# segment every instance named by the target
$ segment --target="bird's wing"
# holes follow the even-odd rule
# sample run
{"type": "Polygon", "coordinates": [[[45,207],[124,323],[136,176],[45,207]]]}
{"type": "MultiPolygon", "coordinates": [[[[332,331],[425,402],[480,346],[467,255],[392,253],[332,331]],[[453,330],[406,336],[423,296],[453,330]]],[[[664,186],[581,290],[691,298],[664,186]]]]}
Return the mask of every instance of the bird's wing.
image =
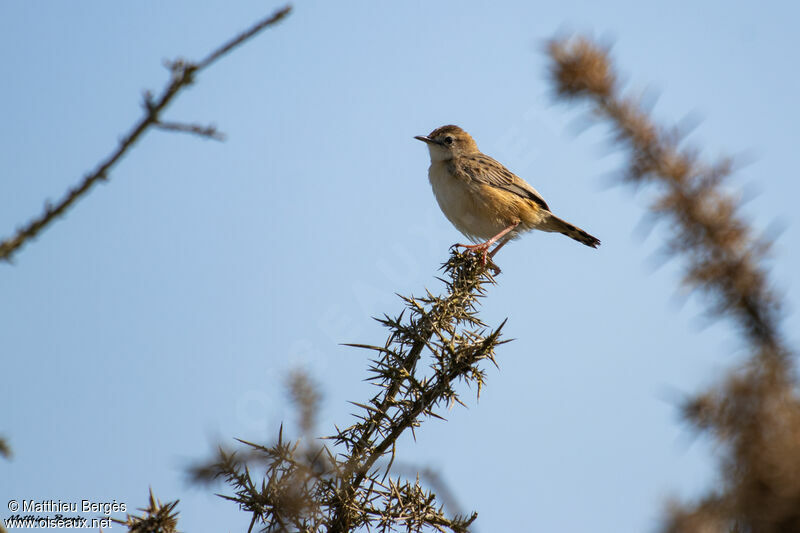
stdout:
{"type": "Polygon", "coordinates": [[[494,187],[500,188],[527,199],[531,200],[544,209],[550,211],[549,207],[543,197],[528,183],[514,174],[501,164],[492,158],[483,154],[478,154],[470,158],[470,164],[466,165],[464,170],[475,180],[494,187]]]}

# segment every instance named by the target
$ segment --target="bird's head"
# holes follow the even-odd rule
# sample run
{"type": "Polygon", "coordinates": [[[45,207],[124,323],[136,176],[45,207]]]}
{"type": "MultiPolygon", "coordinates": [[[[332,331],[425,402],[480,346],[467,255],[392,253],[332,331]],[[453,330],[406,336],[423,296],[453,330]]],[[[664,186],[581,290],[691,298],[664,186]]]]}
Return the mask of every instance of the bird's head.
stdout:
{"type": "Polygon", "coordinates": [[[436,129],[427,136],[415,136],[415,139],[425,142],[428,146],[430,153],[432,162],[449,160],[462,155],[472,153],[478,151],[477,145],[471,136],[465,131],[459,127],[454,125],[446,125],[436,129]]]}

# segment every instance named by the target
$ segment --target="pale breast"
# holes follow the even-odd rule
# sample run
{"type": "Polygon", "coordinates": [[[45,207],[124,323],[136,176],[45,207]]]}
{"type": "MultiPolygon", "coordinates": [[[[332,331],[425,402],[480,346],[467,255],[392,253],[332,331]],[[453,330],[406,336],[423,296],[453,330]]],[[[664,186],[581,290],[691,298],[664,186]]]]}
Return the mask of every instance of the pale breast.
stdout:
{"type": "Polygon", "coordinates": [[[471,240],[476,242],[488,240],[504,229],[503,224],[489,213],[477,185],[466,180],[459,179],[453,176],[444,162],[432,163],[429,169],[429,178],[434,194],[441,209],[447,218],[457,229],[471,240]]]}

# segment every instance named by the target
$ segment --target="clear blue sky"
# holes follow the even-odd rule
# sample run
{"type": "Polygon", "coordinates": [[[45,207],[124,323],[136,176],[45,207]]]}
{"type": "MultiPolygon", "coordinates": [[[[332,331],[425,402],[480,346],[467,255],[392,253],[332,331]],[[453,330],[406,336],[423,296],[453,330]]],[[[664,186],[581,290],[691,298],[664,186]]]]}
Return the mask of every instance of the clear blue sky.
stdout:
{"type": "MultiPolygon", "coordinates": [[[[706,323],[701,301],[678,292],[680,262],[652,267],[669,228],[641,229],[650,193],[609,186],[623,158],[609,149],[602,126],[580,132],[580,110],[552,103],[541,44],[558,32],[581,30],[614,42],[613,55],[632,88],[661,94],[653,112],[666,124],[697,116],[703,118],[691,138],[707,157],[740,153],[751,161],[730,184],[748,200],[744,211],[761,231],[776,223],[784,229],[775,248],[774,279],[790,306],[786,329],[794,343],[799,322],[790,305],[798,301],[798,150],[797,4],[777,1],[767,8],[741,2],[567,2],[407,3],[400,5],[299,1],[291,17],[206,72],[166,115],[174,120],[216,123],[229,137],[222,143],[152,131],[103,185],[19,254],[13,266],[0,265],[1,429],[16,452],[12,462],[0,461],[0,517],[8,499],[121,500],[131,508],[144,506],[150,485],[161,500],[179,499],[182,531],[236,531],[246,528],[247,517],[209,491],[187,487],[182,468],[206,454],[217,439],[271,440],[282,422],[294,423],[283,386],[287,370],[302,364],[320,382],[325,398],[320,433],[349,423],[352,401],[364,401],[373,391],[365,382],[368,353],[339,346],[344,342],[382,343],[385,333],[368,317],[401,310],[395,294],[441,289],[434,277],[451,244],[462,239],[439,211],[427,182],[428,150],[412,137],[451,122],[468,129],[481,147],[534,185],[557,213],[603,239],[594,251],[559,235],[535,233],[505,248],[497,258],[504,271],[484,304],[482,317],[493,326],[509,316],[506,333],[517,340],[503,347],[479,402],[465,389],[470,408],[453,408],[449,422],[430,421],[398,450],[403,460],[440,469],[464,508],[478,510],[480,531],[653,531],[668,496],[691,498],[713,482],[713,447],[679,422],[675,403],[681,394],[702,390],[745,356],[730,325],[706,323]]],[[[167,75],[161,60],[178,56],[196,58],[277,7],[272,2],[186,2],[4,2],[0,8],[1,110],[0,233],[4,236],[81,178],[139,116],[142,89],[160,89],[167,75]]]]}

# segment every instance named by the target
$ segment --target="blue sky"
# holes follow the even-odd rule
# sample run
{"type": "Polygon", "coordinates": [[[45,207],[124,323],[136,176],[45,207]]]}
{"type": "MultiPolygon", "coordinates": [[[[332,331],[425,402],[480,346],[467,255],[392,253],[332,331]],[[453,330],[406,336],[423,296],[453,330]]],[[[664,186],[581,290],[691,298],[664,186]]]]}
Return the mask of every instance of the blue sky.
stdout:
{"type": "MultiPolygon", "coordinates": [[[[442,288],[434,278],[450,244],[463,239],[439,211],[427,181],[428,150],[412,137],[452,122],[471,132],[479,146],[535,186],[557,214],[603,239],[596,251],[558,235],[533,233],[503,249],[497,259],[504,272],[484,303],[482,317],[493,326],[510,317],[504,333],[517,340],[502,347],[479,402],[465,389],[470,409],[452,409],[448,422],[430,421],[398,450],[406,462],[438,468],[464,507],[479,511],[479,531],[653,531],[668,497],[691,498],[714,482],[714,447],[681,424],[675,407],[682,394],[703,390],[746,355],[730,325],[705,321],[702,301],[679,291],[680,261],[653,266],[670,227],[642,223],[652,193],[611,186],[624,158],[609,147],[604,127],[580,128],[582,109],[553,104],[542,45],[551,36],[579,30],[614,43],[614,57],[631,89],[659,96],[653,113],[664,124],[701,119],[690,139],[709,158],[732,153],[750,162],[731,180],[731,191],[747,200],[744,212],[760,232],[783,227],[775,248],[773,278],[789,305],[785,331],[796,342],[798,287],[797,143],[798,105],[796,4],[785,2],[762,6],[723,2],[500,2],[487,5],[451,1],[390,5],[299,1],[289,19],[205,72],[166,114],[169,119],[216,124],[229,138],[223,143],[152,131],[104,183],[0,270],[3,410],[0,426],[16,453],[11,462],[0,462],[0,506],[8,499],[123,501],[130,509],[145,505],[149,486],[161,500],[180,498],[181,531],[242,530],[248,518],[209,491],[188,487],[182,470],[191,461],[205,456],[218,439],[271,440],[282,422],[293,423],[284,388],[286,372],[303,365],[320,384],[325,398],[319,432],[329,434],[351,420],[348,400],[364,401],[373,390],[364,381],[369,353],[340,346],[343,342],[381,343],[385,333],[368,317],[400,312],[397,296],[442,288]]],[[[198,57],[280,5],[260,2],[187,2],[7,2],[0,6],[0,62],[3,66],[0,168],[0,232],[4,236],[83,177],[140,115],[141,92],[165,84],[164,58],[198,57]]]]}

